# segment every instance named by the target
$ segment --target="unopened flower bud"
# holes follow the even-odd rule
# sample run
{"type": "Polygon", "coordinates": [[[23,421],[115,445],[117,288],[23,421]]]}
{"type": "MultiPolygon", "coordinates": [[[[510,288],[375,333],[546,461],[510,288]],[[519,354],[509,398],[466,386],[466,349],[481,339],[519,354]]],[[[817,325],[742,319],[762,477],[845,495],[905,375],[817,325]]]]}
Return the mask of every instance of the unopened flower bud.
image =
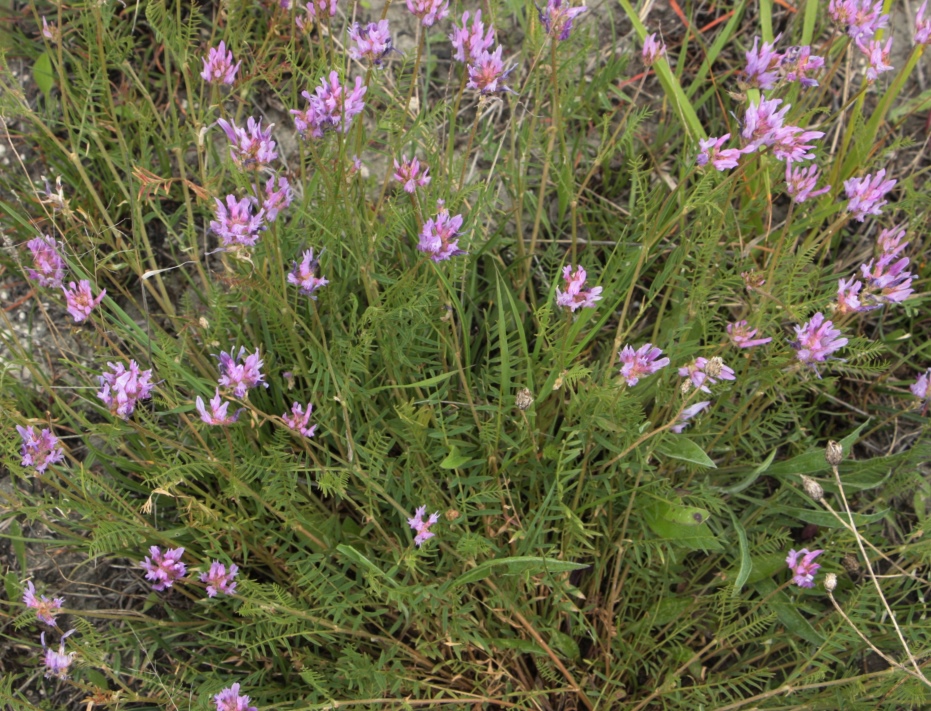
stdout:
{"type": "Polygon", "coordinates": [[[812,478],[803,475],[801,478],[803,489],[807,495],[815,501],[818,502],[824,498],[824,491],[820,484],[812,478]]]}
{"type": "Polygon", "coordinates": [[[720,376],[724,366],[722,358],[716,356],[708,360],[705,366],[705,373],[712,378],[720,376]]]}
{"type": "Polygon", "coordinates": [[[840,464],[843,459],[843,449],[840,443],[830,439],[825,449],[825,458],[832,467],[835,467],[840,464]]]}
{"type": "Polygon", "coordinates": [[[833,592],[836,587],[837,581],[837,576],[833,573],[827,573],[824,580],[824,585],[825,589],[829,592],[833,592]]]}
{"type": "Polygon", "coordinates": [[[523,411],[527,410],[533,403],[534,399],[530,390],[526,388],[521,388],[517,393],[515,403],[518,408],[523,411]]]}

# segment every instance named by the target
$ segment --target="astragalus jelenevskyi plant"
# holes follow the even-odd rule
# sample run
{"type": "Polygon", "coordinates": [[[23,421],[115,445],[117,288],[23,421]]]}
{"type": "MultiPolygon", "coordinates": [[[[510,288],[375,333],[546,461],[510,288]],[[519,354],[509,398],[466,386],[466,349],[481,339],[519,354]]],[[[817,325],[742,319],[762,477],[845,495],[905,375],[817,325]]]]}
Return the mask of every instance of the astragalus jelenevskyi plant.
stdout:
{"type": "Polygon", "coordinates": [[[925,9],[861,1],[732,7],[666,21],[654,10],[553,0],[539,7],[418,0],[371,7],[340,1],[191,4],[146,0],[137,4],[31,5],[0,39],[3,170],[0,181],[3,240],[2,380],[4,479],[0,488],[0,556],[5,586],[0,699],[15,708],[262,709],[450,707],[552,709],[904,708],[928,695],[928,468],[927,164],[915,70],[929,37],[925,9]],[[913,23],[914,37],[889,31],[913,23]]]}

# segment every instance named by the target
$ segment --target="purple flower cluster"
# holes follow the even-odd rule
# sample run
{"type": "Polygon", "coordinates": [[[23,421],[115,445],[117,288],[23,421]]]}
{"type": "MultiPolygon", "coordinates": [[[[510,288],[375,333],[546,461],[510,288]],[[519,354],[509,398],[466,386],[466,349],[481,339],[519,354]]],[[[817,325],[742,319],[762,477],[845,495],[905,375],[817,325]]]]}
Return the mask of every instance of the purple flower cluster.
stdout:
{"type": "Polygon", "coordinates": [[[293,269],[287,278],[288,283],[297,285],[301,293],[306,295],[316,301],[316,291],[329,283],[326,278],[316,276],[319,266],[319,260],[314,257],[313,248],[304,251],[301,262],[293,262],[293,269]]]}
{"type": "Polygon", "coordinates": [[[594,308],[597,301],[601,299],[602,287],[598,286],[585,289],[584,285],[587,277],[586,271],[580,266],[576,267],[574,273],[571,265],[566,265],[563,270],[563,277],[566,289],[563,291],[556,287],[556,304],[566,308],[573,312],[580,308],[594,308]]]}
{"type": "Polygon", "coordinates": [[[670,431],[674,433],[679,434],[689,426],[689,421],[698,414],[706,409],[711,403],[711,401],[699,401],[685,408],[680,414],[676,424],[670,427],[670,431]]]}
{"type": "Polygon", "coordinates": [[[282,416],[284,423],[292,430],[299,432],[302,436],[310,438],[314,436],[317,425],[310,426],[308,427],[313,407],[309,402],[305,411],[303,406],[298,402],[293,402],[291,410],[291,414],[285,413],[282,416]]]}
{"type": "Polygon", "coordinates": [[[234,58],[232,52],[227,50],[225,42],[221,40],[218,46],[210,49],[206,58],[202,58],[204,66],[200,76],[209,83],[232,85],[235,81],[236,75],[241,65],[241,61],[234,65],[234,58]]]}
{"type": "Polygon", "coordinates": [[[440,21],[448,16],[449,8],[449,4],[448,0],[406,0],[406,4],[409,11],[421,20],[423,27],[431,27],[435,22],[440,21]]]}
{"type": "Polygon", "coordinates": [[[359,23],[355,23],[350,27],[349,36],[353,44],[349,48],[349,57],[358,60],[365,60],[376,66],[380,66],[385,55],[392,50],[392,41],[389,29],[388,19],[383,19],[375,23],[369,23],[363,27],[359,23]]]}
{"type": "Polygon", "coordinates": [[[416,509],[415,514],[413,518],[408,519],[408,523],[412,530],[416,531],[417,533],[414,539],[415,544],[419,547],[428,539],[436,535],[429,530],[431,526],[437,523],[439,519],[438,513],[431,514],[429,518],[424,520],[426,513],[426,506],[422,506],[416,509]]]}
{"type": "Polygon", "coordinates": [[[548,0],[546,5],[543,9],[538,8],[538,14],[547,34],[555,39],[562,41],[568,39],[572,29],[573,20],[589,8],[582,6],[570,7],[568,0],[548,0]]]}
{"type": "Polygon", "coordinates": [[[233,195],[227,195],[225,204],[219,199],[215,197],[215,220],[210,221],[209,226],[219,237],[223,246],[253,246],[258,240],[260,231],[265,229],[264,222],[264,212],[261,208],[256,215],[252,211],[256,201],[248,197],[239,200],[233,195]]]}
{"type": "Polygon", "coordinates": [[[413,195],[416,191],[417,187],[426,187],[430,182],[432,178],[428,175],[430,167],[424,166],[421,172],[421,165],[416,157],[409,160],[404,154],[400,163],[395,158],[393,179],[403,184],[403,190],[413,195]]]}
{"type": "Polygon", "coordinates": [[[845,337],[841,337],[841,331],[833,327],[832,321],[825,319],[823,314],[818,312],[807,322],[802,326],[795,326],[796,338],[792,345],[796,350],[796,357],[800,362],[813,368],[817,372],[815,364],[824,361],[833,353],[846,345],[849,340],[845,337]]]}
{"type": "Polygon", "coordinates": [[[813,561],[824,551],[820,550],[809,551],[806,547],[799,551],[790,550],[786,559],[786,563],[793,573],[793,582],[800,587],[810,588],[814,588],[814,577],[822,565],[813,561]]]}
{"type": "Polygon", "coordinates": [[[881,215],[881,208],[888,203],[883,198],[898,182],[894,179],[885,180],[886,173],[885,169],[881,169],[874,175],[868,174],[860,178],[850,178],[844,182],[845,191],[849,202],[846,208],[858,222],[864,222],[866,215],[881,215]]]}
{"type": "Polygon", "coordinates": [[[931,17],[925,17],[927,6],[927,0],[924,0],[916,12],[915,25],[914,44],[919,45],[926,45],[931,44],[931,17]]]}
{"type": "Polygon", "coordinates": [[[812,55],[810,46],[791,46],[783,53],[775,52],[775,43],[764,43],[760,46],[760,37],[755,37],[753,47],[745,54],[747,62],[740,82],[744,88],[757,88],[763,90],[773,90],[780,81],[797,82],[807,87],[816,87],[819,83],[809,75],[817,73],[824,67],[824,58],[812,55]]]}
{"type": "Polygon", "coordinates": [[[694,361],[678,370],[680,376],[688,378],[692,386],[706,393],[710,393],[709,385],[717,384],[718,379],[735,381],[735,375],[733,370],[723,363],[722,359],[716,357],[709,359],[698,357],[694,361]]]}
{"type": "Polygon", "coordinates": [[[57,438],[50,429],[42,429],[38,435],[32,425],[25,427],[17,425],[16,428],[22,439],[21,450],[21,466],[33,468],[37,474],[45,473],[49,465],[63,461],[64,455],[57,438]]]}
{"type": "Polygon", "coordinates": [[[889,16],[882,12],[883,0],[830,0],[828,7],[829,14],[836,23],[844,28],[850,38],[859,43],[870,40],[878,30],[888,26],[889,16]]]}
{"type": "Polygon", "coordinates": [[[620,374],[625,380],[628,386],[635,386],[641,378],[656,372],[670,363],[670,359],[666,357],[660,358],[662,350],[649,343],[647,343],[635,351],[630,345],[626,345],[619,353],[619,358],[622,364],[620,374]]]}
{"type": "Polygon", "coordinates": [[[360,77],[356,77],[353,89],[340,83],[337,72],[332,70],[328,79],[324,78],[316,89],[314,95],[305,90],[302,95],[308,102],[308,107],[303,110],[291,109],[290,113],[294,116],[295,126],[298,132],[303,136],[309,133],[312,137],[321,138],[328,129],[343,133],[348,132],[353,117],[362,112],[365,105],[363,98],[367,90],[360,77]]]}
{"type": "Polygon", "coordinates": [[[918,398],[921,400],[929,400],[929,395],[931,395],[931,367],[925,373],[921,374],[917,377],[916,382],[909,387],[910,391],[918,398]]]}
{"type": "Polygon", "coordinates": [[[652,33],[644,38],[641,55],[644,65],[648,67],[652,66],[660,56],[664,56],[667,51],[666,45],[661,40],[657,40],[657,33],[652,33]]]}
{"type": "Polygon", "coordinates": [[[34,268],[27,270],[27,276],[31,279],[37,281],[41,287],[56,288],[61,287],[64,276],[64,261],[59,251],[60,244],[47,234],[28,241],[26,245],[32,255],[34,268]]]}
{"type": "Polygon", "coordinates": [[[223,401],[220,395],[219,388],[216,388],[214,397],[209,401],[210,407],[209,412],[206,408],[203,398],[199,396],[196,397],[195,405],[202,421],[208,424],[213,425],[225,426],[236,422],[244,408],[237,409],[232,415],[228,414],[229,401],[223,401]]]}
{"type": "Polygon", "coordinates": [[[128,368],[121,363],[107,363],[112,372],[99,374],[98,381],[101,388],[97,393],[97,397],[105,403],[111,413],[125,420],[131,416],[138,401],[149,398],[154,385],[151,381],[152,369],[140,371],[139,366],[134,360],[130,360],[128,368]]]}
{"type": "Polygon", "coordinates": [[[37,619],[49,626],[56,626],[55,618],[56,614],[61,608],[64,602],[63,598],[56,598],[50,599],[43,595],[36,597],[34,584],[30,581],[26,581],[24,588],[23,601],[27,607],[35,609],[37,619]]]}
{"type": "Polygon", "coordinates": [[[453,32],[448,36],[454,48],[453,59],[457,61],[468,65],[477,60],[494,44],[494,29],[490,24],[486,32],[482,19],[481,9],[475,12],[471,28],[468,24],[471,12],[465,11],[462,17],[462,27],[453,24],[453,32]]]}
{"type": "Polygon", "coordinates": [[[89,280],[81,280],[76,284],[71,281],[67,287],[61,286],[66,298],[67,309],[77,324],[87,319],[94,308],[99,305],[106,294],[106,289],[102,290],[95,299],[93,295],[89,280]]]}
{"type": "Polygon", "coordinates": [[[279,175],[272,175],[265,184],[264,190],[260,190],[257,186],[253,185],[253,191],[260,197],[251,199],[254,205],[261,205],[257,216],[262,216],[269,223],[275,222],[280,211],[288,208],[293,200],[293,191],[287,178],[279,175]]]}
{"type": "Polygon", "coordinates": [[[459,248],[458,242],[463,221],[462,215],[450,216],[442,201],[438,201],[438,215],[426,221],[421,231],[418,249],[426,254],[435,262],[443,261],[455,256],[468,254],[459,248]]]}
{"type": "Polygon", "coordinates": [[[234,683],[231,687],[224,689],[214,697],[216,707],[216,711],[259,711],[255,706],[250,706],[250,696],[239,695],[240,684],[234,683]]]}
{"type": "Polygon", "coordinates": [[[234,564],[230,565],[229,571],[220,561],[213,561],[208,572],[202,573],[199,581],[207,583],[206,590],[208,597],[214,597],[220,593],[228,595],[233,594],[237,585],[234,579],[238,573],[238,567],[234,564]]]}
{"type": "Polygon", "coordinates": [[[71,630],[61,636],[58,650],[46,646],[44,631],[41,636],[41,641],[42,645],[45,650],[44,662],[46,669],[45,678],[57,678],[63,680],[68,678],[68,672],[75,656],[75,652],[65,653],[65,639],[75,632],[71,630]]]}
{"type": "Polygon", "coordinates": [[[899,256],[909,243],[903,241],[906,235],[905,228],[894,227],[882,231],[877,241],[879,256],[860,266],[861,281],[854,276],[848,280],[839,279],[836,312],[841,315],[856,312],[868,311],[880,307],[885,304],[899,303],[907,299],[913,292],[912,284],[914,276],[906,270],[910,262],[908,256],[899,256]]]}
{"type": "Polygon", "coordinates": [[[240,347],[239,353],[235,355],[235,347],[228,353],[222,351],[218,357],[220,376],[218,380],[219,385],[231,391],[236,398],[243,398],[248,390],[262,384],[267,388],[269,384],[264,381],[264,375],[261,371],[262,361],[257,348],[254,354],[246,355],[246,347],[240,347]]]}
{"type": "Polygon", "coordinates": [[[742,320],[735,323],[729,323],[726,327],[726,331],[733,344],[740,348],[749,348],[764,345],[772,341],[771,337],[755,339],[758,329],[750,329],[746,320],[742,320]]]}
{"type": "Polygon", "coordinates": [[[790,161],[786,163],[786,186],[789,197],[796,203],[801,203],[827,193],[831,188],[830,184],[816,190],[817,183],[819,176],[819,168],[815,165],[811,165],[806,168],[793,166],[790,161]]]}
{"type": "Polygon", "coordinates": [[[279,157],[276,148],[276,142],[271,139],[271,132],[274,124],[270,124],[263,130],[261,118],[257,122],[254,117],[249,117],[245,128],[238,127],[223,119],[218,119],[217,123],[225,133],[230,143],[230,154],[232,159],[240,168],[253,167],[264,167],[279,157]]]}
{"type": "Polygon", "coordinates": [[[146,572],[145,578],[153,582],[152,588],[157,591],[162,591],[171,587],[177,581],[184,577],[186,573],[186,565],[180,560],[185,549],[181,547],[167,550],[163,553],[159,546],[151,546],[149,550],[150,554],[139,564],[146,572]]]}

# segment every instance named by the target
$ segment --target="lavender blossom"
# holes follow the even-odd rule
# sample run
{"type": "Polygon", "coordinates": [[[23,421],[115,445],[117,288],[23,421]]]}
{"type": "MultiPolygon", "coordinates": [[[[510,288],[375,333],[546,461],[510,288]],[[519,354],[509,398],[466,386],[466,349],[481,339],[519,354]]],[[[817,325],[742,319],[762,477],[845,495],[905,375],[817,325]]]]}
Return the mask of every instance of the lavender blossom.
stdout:
{"type": "Polygon", "coordinates": [[[699,139],[700,152],[696,158],[696,164],[702,168],[710,161],[715,169],[722,171],[737,167],[739,159],[743,152],[738,149],[728,149],[720,150],[722,145],[731,137],[729,133],[717,138],[699,139]]]}
{"type": "Polygon", "coordinates": [[[794,326],[797,338],[793,345],[797,352],[797,357],[800,362],[813,367],[815,363],[825,361],[829,355],[843,347],[848,343],[848,339],[841,336],[841,332],[833,327],[832,321],[824,319],[823,313],[818,312],[803,326],[794,326]]]}
{"type": "Polygon", "coordinates": [[[219,593],[230,595],[234,593],[237,585],[234,579],[238,573],[238,567],[234,564],[230,565],[229,571],[227,571],[225,565],[217,561],[213,561],[208,572],[202,573],[199,578],[201,582],[207,583],[206,590],[208,597],[214,597],[219,593]]]}
{"type": "Polygon", "coordinates": [[[209,226],[220,238],[223,246],[239,245],[244,246],[253,246],[259,238],[259,232],[265,229],[264,222],[264,212],[260,209],[257,214],[252,215],[253,200],[247,197],[237,201],[234,195],[227,195],[226,200],[226,205],[216,197],[215,220],[210,221],[209,226]]]}
{"type": "Polygon", "coordinates": [[[414,518],[408,519],[408,523],[412,530],[416,531],[417,534],[414,539],[415,544],[419,547],[428,539],[436,535],[429,530],[431,526],[438,522],[439,518],[438,512],[430,515],[429,519],[423,520],[426,513],[426,506],[422,506],[416,509],[414,518]]]}
{"type": "Polygon", "coordinates": [[[353,43],[349,50],[350,58],[358,60],[366,60],[376,66],[381,66],[383,57],[392,50],[392,41],[389,29],[389,24],[387,18],[374,23],[369,23],[363,27],[359,23],[355,23],[350,27],[349,34],[350,39],[353,43]]]}
{"type": "Polygon", "coordinates": [[[256,166],[261,167],[267,165],[278,157],[275,141],[271,140],[271,134],[274,124],[269,124],[263,131],[260,118],[257,122],[254,117],[248,117],[246,128],[241,128],[222,119],[218,119],[217,123],[223,130],[230,142],[230,154],[233,161],[241,168],[256,166]]]}
{"type": "Polygon", "coordinates": [[[927,0],[925,0],[920,6],[916,14],[915,25],[914,44],[919,45],[926,45],[931,44],[931,17],[925,17],[925,13],[927,9],[927,0]]]}
{"type": "Polygon", "coordinates": [[[620,374],[625,380],[628,386],[635,386],[641,378],[656,372],[670,363],[669,357],[660,358],[662,350],[647,343],[635,351],[630,345],[626,345],[619,353],[619,358],[622,363],[620,374]]]}
{"type": "Polygon", "coordinates": [[[26,245],[32,254],[34,269],[27,269],[27,277],[36,281],[43,287],[57,288],[61,286],[64,275],[64,262],[59,251],[60,244],[48,235],[31,239],[26,245]]]}
{"type": "Polygon", "coordinates": [[[909,259],[905,257],[896,260],[894,254],[885,254],[879,258],[861,266],[861,274],[875,293],[871,295],[879,303],[899,303],[908,298],[915,291],[912,287],[913,275],[905,270],[909,263],[909,259]]]}
{"type": "Polygon", "coordinates": [[[844,315],[866,310],[859,297],[863,284],[858,280],[852,278],[848,280],[840,279],[838,283],[837,302],[835,313],[839,315],[844,315]]]}
{"type": "Polygon", "coordinates": [[[910,392],[921,400],[925,400],[929,399],[929,391],[931,391],[931,367],[926,372],[918,376],[915,383],[909,386],[910,392]]]}
{"type": "Polygon", "coordinates": [[[206,81],[212,83],[219,83],[230,85],[234,83],[238,71],[241,65],[241,61],[233,65],[234,57],[231,51],[227,51],[225,42],[221,40],[218,47],[210,49],[207,57],[202,59],[204,66],[200,76],[206,81]]]}
{"type": "Polygon", "coordinates": [[[491,25],[485,30],[484,24],[481,20],[481,10],[477,10],[470,28],[468,22],[470,15],[470,11],[465,11],[462,16],[462,26],[453,25],[453,32],[448,36],[455,50],[453,59],[466,64],[472,63],[491,47],[494,42],[494,30],[491,25]]]}
{"type": "Polygon", "coordinates": [[[107,363],[113,373],[103,373],[97,377],[101,388],[97,393],[97,397],[105,403],[112,414],[126,420],[131,416],[139,400],[148,399],[154,386],[151,382],[152,370],[140,371],[138,365],[134,360],[130,360],[128,369],[121,363],[107,363]]]}
{"type": "Polygon", "coordinates": [[[689,420],[708,407],[712,403],[709,401],[700,401],[685,408],[679,416],[676,424],[670,427],[670,431],[677,434],[681,433],[683,430],[689,426],[689,420]]]}
{"type": "Polygon", "coordinates": [[[245,357],[246,349],[241,346],[238,355],[234,356],[235,347],[228,353],[222,351],[218,357],[220,375],[218,382],[220,386],[230,389],[235,397],[243,398],[248,390],[261,384],[268,388],[268,384],[264,380],[264,374],[260,371],[263,364],[257,347],[255,353],[245,357]]]}
{"type": "Polygon", "coordinates": [[[812,165],[806,168],[798,167],[793,167],[791,162],[786,163],[786,175],[787,193],[794,202],[801,203],[826,193],[831,189],[830,184],[818,190],[815,190],[819,176],[818,166],[812,165]]]}
{"type": "Polygon", "coordinates": [[[291,414],[285,413],[282,416],[284,423],[291,429],[298,432],[303,436],[309,438],[314,436],[317,425],[308,426],[313,407],[309,402],[305,411],[303,406],[298,402],[293,402],[291,410],[291,414]]]}
{"type": "Polygon", "coordinates": [[[307,295],[312,299],[316,300],[316,291],[329,283],[327,279],[323,277],[317,277],[316,274],[319,267],[319,261],[314,258],[313,248],[303,252],[302,261],[299,263],[294,260],[292,272],[288,275],[287,282],[299,286],[300,293],[307,295]]]}
{"type": "Polygon", "coordinates": [[[501,56],[503,48],[499,45],[493,53],[484,51],[468,66],[469,80],[466,86],[470,89],[475,90],[485,95],[500,92],[513,92],[503,83],[513,69],[505,70],[501,56]]]}
{"type": "Polygon", "coordinates": [[[885,44],[877,40],[870,40],[868,44],[858,44],[858,48],[867,56],[869,64],[866,75],[868,82],[874,82],[880,75],[895,68],[889,62],[893,38],[891,36],[885,44]]]}
{"type": "Polygon", "coordinates": [[[41,636],[41,641],[42,645],[45,650],[44,663],[46,668],[45,677],[50,678],[54,677],[63,680],[68,678],[68,672],[75,656],[75,652],[65,653],[65,639],[75,632],[71,630],[61,636],[59,647],[57,651],[52,648],[46,646],[44,631],[41,636]]]}
{"type": "Polygon", "coordinates": [[[572,29],[573,20],[589,8],[583,6],[571,7],[568,0],[548,0],[544,9],[538,8],[538,16],[545,29],[546,34],[560,41],[568,39],[572,29]]]}
{"type": "Polygon", "coordinates": [[[244,408],[241,408],[231,415],[228,414],[229,401],[222,401],[218,388],[215,388],[215,395],[210,401],[210,411],[206,409],[204,401],[201,396],[197,396],[195,402],[196,408],[200,415],[202,421],[210,425],[214,425],[225,426],[236,422],[244,408]]]}
{"type": "Polygon", "coordinates": [[[776,131],[782,128],[786,114],[791,105],[786,105],[779,109],[782,99],[762,99],[757,103],[751,103],[744,116],[744,126],[741,135],[749,144],[744,150],[748,152],[755,150],[763,145],[772,145],[778,137],[776,131]]]}
{"type": "Polygon", "coordinates": [[[774,44],[763,42],[762,47],[759,47],[760,38],[755,36],[753,48],[745,53],[747,63],[742,75],[746,79],[742,82],[746,88],[753,87],[765,90],[774,88],[778,80],[778,68],[783,56],[774,51],[774,44]]]}
{"type": "Polygon", "coordinates": [[[726,331],[733,344],[740,348],[750,348],[766,344],[772,341],[771,337],[755,339],[758,329],[750,329],[746,320],[742,320],[735,323],[729,323],[726,327],[726,331]]]}
{"type": "Polygon", "coordinates": [[[186,565],[180,561],[185,549],[181,547],[167,550],[163,553],[158,546],[150,546],[150,558],[148,555],[140,565],[146,572],[145,578],[153,582],[152,588],[156,591],[162,591],[173,586],[173,583],[183,578],[186,573],[186,565]]]}
{"type": "Polygon", "coordinates": [[[335,130],[341,133],[348,133],[353,118],[364,110],[365,104],[363,98],[367,90],[360,77],[356,77],[354,88],[350,91],[340,83],[337,71],[332,71],[328,78],[322,79],[313,96],[305,90],[301,95],[310,102],[308,108],[302,111],[290,110],[295,117],[295,124],[298,131],[303,137],[308,131],[312,137],[321,138],[327,130],[335,130]]]}
{"type": "Polygon", "coordinates": [[[249,706],[250,701],[250,697],[244,695],[240,696],[239,692],[240,688],[240,684],[236,683],[230,687],[223,690],[218,694],[213,697],[216,705],[216,711],[259,711],[255,706],[249,706]]]}
{"type": "Polygon", "coordinates": [[[23,602],[28,607],[36,610],[37,619],[50,626],[56,626],[55,617],[57,612],[61,609],[64,602],[63,598],[56,598],[50,599],[43,595],[36,597],[34,584],[30,581],[27,581],[24,586],[23,602]]]}
{"type": "Polygon", "coordinates": [[[468,254],[463,250],[459,249],[458,243],[463,222],[462,214],[450,217],[448,210],[443,206],[443,201],[438,201],[438,215],[426,221],[423,226],[417,248],[428,255],[435,262],[444,261],[452,257],[468,254]]]}
{"type": "Polygon", "coordinates": [[[823,550],[808,551],[807,547],[799,551],[790,550],[786,559],[786,563],[793,573],[793,582],[800,587],[810,588],[814,588],[814,577],[822,565],[814,562],[815,558],[821,554],[823,550]]]}
{"type": "Polygon", "coordinates": [[[556,292],[556,302],[558,306],[568,308],[573,312],[580,308],[594,308],[597,301],[601,299],[602,287],[598,286],[587,289],[583,288],[587,277],[586,272],[582,266],[578,266],[573,274],[571,265],[566,265],[563,270],[563,277],[566,288],[565,293],[557,287],[556,292]]]}
{"type": "Polygon", "coordinates": [[[51,464],[55,464],[64,460],[64,454],[60,446],[58,438],[54,435],[50,429],[44,429],[37,435],[32,425],[25,427],[17,425],[16,428],[21,437],[21,466],[33,468],[38,475],[44,473],[51,464]]]}
{"type": "Polygon", "coordinates": [[[54,23],[49,24],[46,17],[42,16],[42,25],[41,34],[45,39],[54,44],[60,43],[61,38],[61,34],[58,26],[54,23]]]}
{"type": "Polygon", "coordinates": [[[896,226],[888,229],[883,229],[877,239],[877,243],[883,255],[893,257],[898,255],[908,244],[907,242],[903,243],[902,241],[907,235],[905,228],[896,226]]]}
{"type": "Polygon", "coordinates": [[[644,37],[643,47],[641,53],[642,60],[645,66],[649,67],[653,65],[661,56],[665,56],[667,49],[665,44],[661,40],[657,40],[657,33],[653,33],[644,37]]]}
{"type": "Polygon", "coordinates": [[[734,371],[728,366],[724,364],[721,358],[716,357],[709,359],[700,356],[686,366],[679,368],[678,372],[680,376],[688,378],[693,386],[707,393],[711,392],[708,385],[716,384],[718,379],[729,380],[735,380],[734,371]]]}
{"type": "Polygon", "coordinates": [[[337,0],[310,0],[306,3],[305,10],[308,15],[313,18],[318,18],[331,17],[335,16],[337,8],[337,0]]]}
{"type": "Polygon", "coordinates": [[[798,82],[805,87],[818,87],[818,82],[807,75],[823,69],[825,62],[821,56],[811,56],[811,46],[798,46],[788,48],[780,61],[780,69],[783,73],[784,79],[788,82],[798,82]]]}
{"type": "MultiPolygon", "coordinates": [[[[273,175],[266,183],[259,213],[268,223],[275,222],[280,211],[288,208],[293,200],[293,191],[286,177],[279,175],[273,175]]],[[[253,186],[254,191],[259,194],[258,188],[253,186]]],[[[254,205],[259,201],[255,200],[254,205]]]]}
{"type": "Polygon", "coordinates": [[[868,0],[850,0],[850,5],[852,12],[848,21],[847,34],[858,44],[870,40],[878,30],[888,26],[889,20],[889,15],[883,13],[883,0],[876,0],[872,2],[868,0]]]}
{"type": "Polygon", "coordinates": [[[897,182],[895,179],[885,180],[886,170],[881,168],[874,176],[869,174],[861,178],[851,178],[844,182],[846,195],[849,200],[847,209],[857,221],[863,222],[867,215],[881,215],[881,208],[888,202],[882,197],[893,188],[897,182]]]}
{"type": "Polygon", "coordinates": [[[809,152],[815,145],[806,142],[821,139],[825,134],[819,131],[808,131],[795,126],[784,126],[773,131],[774,140],[772,147],[773,154],[777,159],[784,160],[788,163],[814,159],[814,154],[809,152]]]}
{"type": "Polygon", "coordinates": [[[394,158],[394,167],[395,171],[393,179],[403,184],[403,190],[413,195],[416,191],[417,187],[424,187],[430,183],[431,178],[428,174],[430,167],[424,166],[421,174],[421,165],[416,157],[409,160],[404,154],[400,163],[394,158]]]}
{"type": "Polygon", "coordinates": [[[410,12],[420,19],[423,26],[428,27],[432,26],[435,22],[445,19],[448,15],[448,0],[406,0],[407,7],[410,12]]]}
{"type": "Polygon", "coordinates": [[[80,280],[78,284],[70,282],[68,287],[61,286],[66,298],[67,310],[77,324],[87,319],[95,307],[99,305],[106,294],[106,290],[102,290],[95,299],[92,294],[90,282],[86,280],[80,280]]]}

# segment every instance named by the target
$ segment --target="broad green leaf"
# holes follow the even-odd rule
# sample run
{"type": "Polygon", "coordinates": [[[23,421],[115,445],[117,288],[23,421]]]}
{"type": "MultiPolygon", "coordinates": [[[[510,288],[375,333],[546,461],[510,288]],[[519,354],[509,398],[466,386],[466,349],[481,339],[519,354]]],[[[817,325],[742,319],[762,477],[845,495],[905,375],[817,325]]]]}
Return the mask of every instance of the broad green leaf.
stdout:
{"type": "Polygon", "coordinates": [[[746,478],[734,485],[727,487],[720,487],[719,490],[725,493],[734,494],[741,492],[748,488],[765,472],[766,472],[774,460],[777,450],[774,449],[763,462],[750,473],[746,478]]]}
{"type": "Polygon", "coordinates": [[[445,587],[454,588],[481,580],[493,574],[516,574],[529,571],[534,574],[567,572],[587,568],[589,565],[547,558],[528,556],[518,556],[486,561],[459,576],[445,587]]]}
{"type": "Polygon", "coordinates": [[[776,591],[776,585],[774,581],[766,579],[755,584],[754,587],[760,596],[767,599],[766,605],[772,610],[788,632],[812,644],[821,646],[825,640],[798,611],[795,606],[784,592],[776,591]]]}
{"type": "Polygon", "coordinates": [[[369,559],[351,546],[344,544],[337,545],[337,550],[341,553],[348,559],[365,569],[375,574],[382,580],[389,583],[394,587],[398,587],[398,583],[389,576],[369,559]]]}
{"type": "Polygon", "coordinates": [[[455,469],[464,465],[470,461],[469,457],[460,453],[457,446],[452,445],[448,454],[440,464],[440,467],[444,469],[455,469]]]}
{"type": "Polygon", "coordinates": [[[43,52],[36,60],[33,66],[33,77],[36,84],[47,97],[54,85],[54,75],[52,70],[51,55],[47,52],[43,52]]]}
{"type": "Polygon", "coordinates": [[[717,541],[706,522],[699,524],[683,524],[670,519],[672,505],[662,501],[656,501],[643,509],[643,514],[647,524],[658,537],[683,546],[692,550],[719,551],[723,550],[723,546],[717,541]]]}
{"type": "Polygon", "coordinates": [[[702,525],[710,516],[709,512],[705,509],[680,505],[669,505],[663,513],[663,518],[668,521],[690,526],[702,525]]]}
{"type": "Polygon", "coordinates": [[[740,565],[737,577],[734,583],[734,596],[738,595],[742,588],[749,578],[753,568],[753,563],[750,555],[748,539],[745,528],[735,515],[731,512],[732,523],[737,534],[740,554],[740,565]]]}
{"type": "MultiPolygon", "coordinates": [[[[773,512],[783,513],[806,523],[810,523],[829,528],[845,528],[843,524],[829,512],[816,509],[811,509],[781,505],[774,505],[770,507],[773,512]]],[[[870,514],[853,513],[853,520],[858,527],[866,525],[883,519],[888,514],[889,508],[870,514]]],[[[849,523],[847,513],[838,511],[839,515],[844,522],[849,523]]]]}
{"type": "MultiPolygon", "coordinates": [[[[775,477],[795,474],[799,475],[829,470],[830,466],[824,456],[824,448],[802,454],[785,461],[776,463],[769,468],[769,475],[775,477]]],[[[864,428],[869,424],[870,420],[867,420],[851,433],[840,441],[845,457],[849,455],[852,445],[856,442],[864,428]]]]}
{"type": "Polygon", "coordinates": [[[697,444],[683,435],[668,435],[663,438],[656,448],[657,452],[670,458],[686,461],[705,467],[716,468],[715,464],[697,444]]]}

